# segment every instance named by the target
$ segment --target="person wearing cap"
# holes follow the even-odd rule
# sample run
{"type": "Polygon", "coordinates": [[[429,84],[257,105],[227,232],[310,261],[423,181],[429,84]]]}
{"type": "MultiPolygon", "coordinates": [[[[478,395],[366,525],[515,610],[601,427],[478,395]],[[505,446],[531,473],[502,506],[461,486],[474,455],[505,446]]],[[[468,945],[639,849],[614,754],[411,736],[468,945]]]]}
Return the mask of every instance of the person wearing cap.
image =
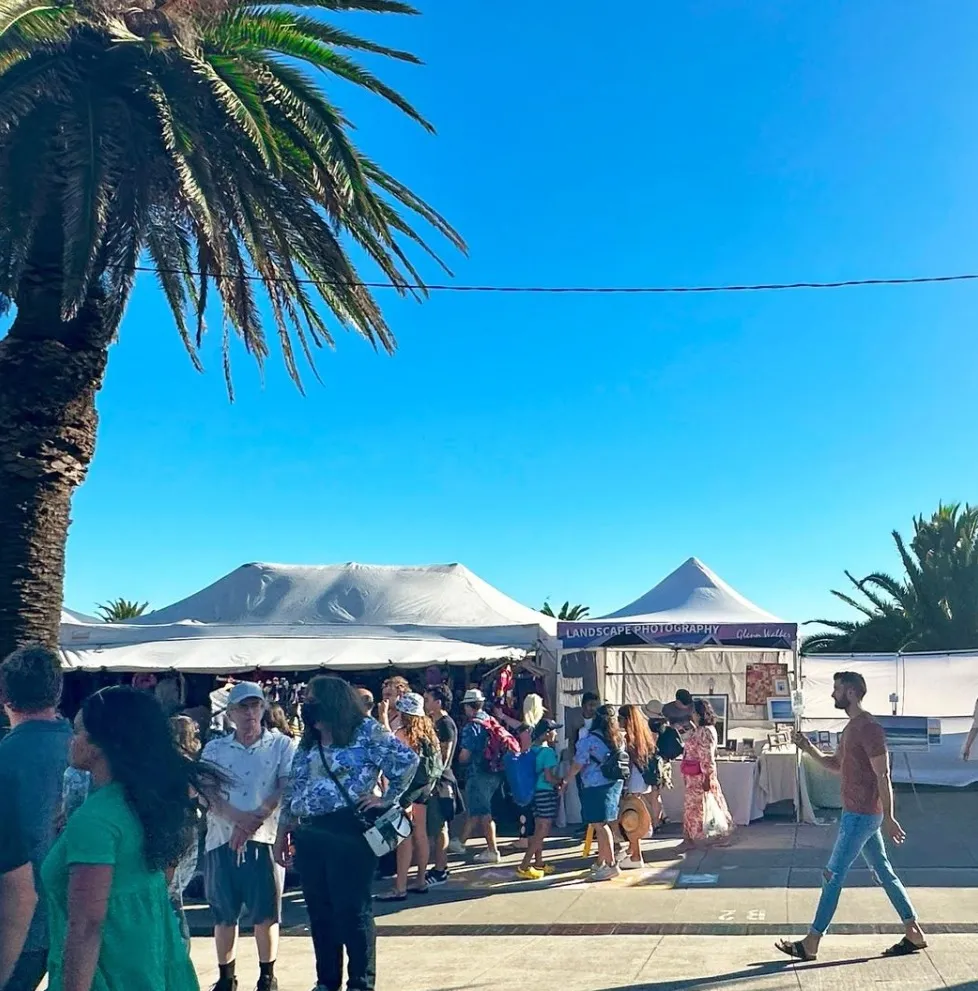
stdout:
{"type": "Polygon", "coordinates": [[[462,706],[467,720],[461,732],[458,757],[460,764],[468,770],[465,793],[468,817],[459,837],[459,847],[464,850],[465,843],[475,829],[479,829],[485,837],[488,848],[473,859],[478,863],[498,863],[501,857],[498,849],[496,827],[492,817],[492,799],[502,783],[503,775],[489,770],[484,757],[488,732],[487,725],[491,717],[484,711],[485,697],[479,688],[469,688],[462,698],[462,706]]]}
{"type": "Polygon", "coordinates": [[[535,824],[534,833],[530,838],[523,860],[517,871],[517,876],[525,880],[538,880],[553,872],[553,867],[544,863],[543,856],[545,842],[558,812],[560,796],[565,782],[558,772],[559,758],[554,748],[557,740],[557,731],[563,725],[546,718],[539,721],[532,731],[531,753],[535,755],[536,784],[532,806],[535,824]]]}
{"type": "Polygon", "coordinates": [[[235,731],[228,735],[211,740],[204,749],[201,759],[221,769],[231,782],[222,795],[208,795],[207,828],[203,869],[206,896],[213,914],[219,978],[214,991],[236,991],[235,955],[239,921],[246,905],[253,925],[261,971],[256,991],[277,991],[274,967],[277,954],[284,870],[275,864],[272,851],[277,837],[279,805],[289,775],[295,747],[291,738],[263,728],[266,700],[261,686],[252,682],[237,682],[228,694],[227,715],[235,731]]]}
{"type": "Polygon", "coordinates": [[[427,805],[443,770],[440,746],[433,723],[426,713],[423,697],[415,693],[407,693],[397,699],[395,704],[400,717],[400,727],[394,736],[418,755],[419,762],[413,778],[400,801],[411,822],[412,828],[410,841],[399,844],[396,853],[396,877],[394,887],[390,892],[377,896],[376,901],[397,902],[406,900],[409,893],[423,895],[427,893],[426,875],[430,852],[430,846],[427,828],[427,805]],[[412,862],[417,864],[417,881],[413,887],[408,888],[408,877],[412,862]]]}

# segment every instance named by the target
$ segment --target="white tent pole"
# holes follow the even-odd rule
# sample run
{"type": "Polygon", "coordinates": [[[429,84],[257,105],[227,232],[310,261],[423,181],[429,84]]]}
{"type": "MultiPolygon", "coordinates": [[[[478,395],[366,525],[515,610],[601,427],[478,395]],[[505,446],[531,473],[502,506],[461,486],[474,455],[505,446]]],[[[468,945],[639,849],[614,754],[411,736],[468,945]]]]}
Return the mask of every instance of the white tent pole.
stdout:
{"type": "MultiPolygon", "coordinates": [[[[795,803],[796,823],[801,823],[803,819],[802,808],[802,782],[801,777],[804,772],[802,761],[802,753],[796,745],[795,759],[796,763],[795,785],[796,789],[795,803]]],[[[801,659],[799,647],[797,628],[792,646],[794,681],[794,691],[802,691],[802,682],[801,659]]],[[[801,732],[801,715],[795,712],[795,732],[801,732]]]]}

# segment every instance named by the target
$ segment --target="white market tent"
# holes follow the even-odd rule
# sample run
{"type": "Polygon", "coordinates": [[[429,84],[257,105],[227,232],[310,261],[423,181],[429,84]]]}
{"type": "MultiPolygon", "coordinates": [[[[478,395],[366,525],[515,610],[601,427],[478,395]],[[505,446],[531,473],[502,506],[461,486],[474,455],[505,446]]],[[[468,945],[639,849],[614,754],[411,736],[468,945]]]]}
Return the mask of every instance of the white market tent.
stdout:
{"type": "Polygon", "coordinates": [[[928,785],[966,786],[978,782],[978,746],[973,761],[965,762],[961,757],[964,741],[972,725],[978,697],[978,651],[943,653],[807,654],[800,659],[805,706],[802,728],[807,731],[842,732],[846,723],[846,715],[835,709],[831,696],[834,673],[845,670],[862,674],[867,683],[866,708],[878,715],[922,716],[939,719],[941,723],[941,743],[931,745],[929,752],[901,755],[893,764],[893,780],[928,785]]]}
{"type": "MultiPolygon", "coordinates": [[[[561,647],[559,662],[559,702],[568,732],[581,725],[580,707],[583,691],[596,691],[606,704],[643,704],[653,699],[669,702],[681,687],[696,695],[726,696],[726,731],[736,727],[754,739],[753,726],[769,726],[766,705],[747,704],[748,665],[783,665],[783,674],[797,673],[797,624],[786,623],[748,600],[696,558],[691,558],[639,598],[604,617],[557,624],[561,647]]],[[[776,802],[786,796],[798,803],[797,768],[793,755],[782,768],[782,779],[776,787],[769,771],[759,772],[753,763],[726,762],[719,772],[731,774],[722,784],[736,822],[744,825],[763,814],[767,797],[776,802]]],[[[575,795],[565,793],[568,819],[575,819],[575,795]]]]}
{"type": "Polygon", "coordinates": [[[797,645],[797,624],[786,623],[748,600],[696,558],[690,558],[640,598],[601,618],[557,624],[562,646],[561,666],[567,705],[574,705],[573,697],[590,688],[614,704],[640,704],[655,698],[668,702],[680,687],[697,694],[725,694],[729,697],[731,721],[766,721],[764,708],[746,703],[747,665],[754,663],[784,663],[793,672],[797,645]],[[593,667],[593,685],[585,685],[587,667],[593,667]]]}
{"type": "Polygon", "coordinates": [[[67,668],[86,670],[177,670],[189,673],[228,673],[252,670],[366,669],[391,664],[400,667],[420,667],[435,664],[474,664],[485,658],[504,657],[522,658],[531,649],[555,656],[555,621],[509,598],[459,564],[413,567],[350,564],[313,566],[247,564],[183,600],[121,625],[62,621],[61,649],[67,668]]]}

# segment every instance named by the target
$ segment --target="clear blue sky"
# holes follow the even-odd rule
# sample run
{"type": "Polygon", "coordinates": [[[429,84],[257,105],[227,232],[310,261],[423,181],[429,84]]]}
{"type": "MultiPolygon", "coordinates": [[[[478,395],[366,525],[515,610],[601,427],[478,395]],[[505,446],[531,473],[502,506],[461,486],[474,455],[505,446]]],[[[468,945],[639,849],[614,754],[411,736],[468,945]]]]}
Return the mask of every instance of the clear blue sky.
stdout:
{"type": "MultiPolygon", "coordinates": [[[[99,402],[103,429],[90,478],[75,499],[65,602],[79,610],[119,594],[163,606],[248,561],[414,563],[459,561],[527,604],[570,597],[603,612],[631,600],[692,554],[700,557],[756,602],[791,620],[836,612],[827,591],[843,574],[895,566],[889,532],[944,499],[978,500],[974,434],[978,285],[691,297],[436,296],[423,306],[388,299],[400,351],[389,359],[348,335],[318,362],[325,384],[298,396],[275,358],[261,380],[243,353],[236,353],[237,402],[229,406],[221,378],[217,332],[206,349],[207,375],[194,374],[149,277],[143,277],[124,323],[99,402]]],[[[355,118],[361,145],[445,212],[470,242],[470,258],[452,260],[462,283],[638,285],[902,276],[978,270],[977,5],[971,0],[916,5],[906,0],[631,2],[621,4],[421,1],[421,18],[348,17],[345,23],[420,53],[428,65],[383,69],[439,127],[433,139],[377,103],[343,89],[337,98],[355,118]]]]}

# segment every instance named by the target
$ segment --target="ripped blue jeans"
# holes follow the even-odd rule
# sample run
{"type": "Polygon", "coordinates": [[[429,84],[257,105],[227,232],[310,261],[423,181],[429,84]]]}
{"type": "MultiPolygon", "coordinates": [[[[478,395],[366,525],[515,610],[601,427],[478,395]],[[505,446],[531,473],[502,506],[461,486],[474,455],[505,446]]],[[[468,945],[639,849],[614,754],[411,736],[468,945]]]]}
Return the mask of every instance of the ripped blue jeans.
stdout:
{"type": "Polygon", "coordinates": [[[843,812],[837,839],[824,874],[822,892],[812,929],[813,934],[821,936],[827,931],[837,908],[842,888],[848,873],[860,853],[883,888],[902,921],[907,922],[916,920],[916,914],[905,888],[895,873],[888,859],[880,827],[884,816],[843,812]]]}

